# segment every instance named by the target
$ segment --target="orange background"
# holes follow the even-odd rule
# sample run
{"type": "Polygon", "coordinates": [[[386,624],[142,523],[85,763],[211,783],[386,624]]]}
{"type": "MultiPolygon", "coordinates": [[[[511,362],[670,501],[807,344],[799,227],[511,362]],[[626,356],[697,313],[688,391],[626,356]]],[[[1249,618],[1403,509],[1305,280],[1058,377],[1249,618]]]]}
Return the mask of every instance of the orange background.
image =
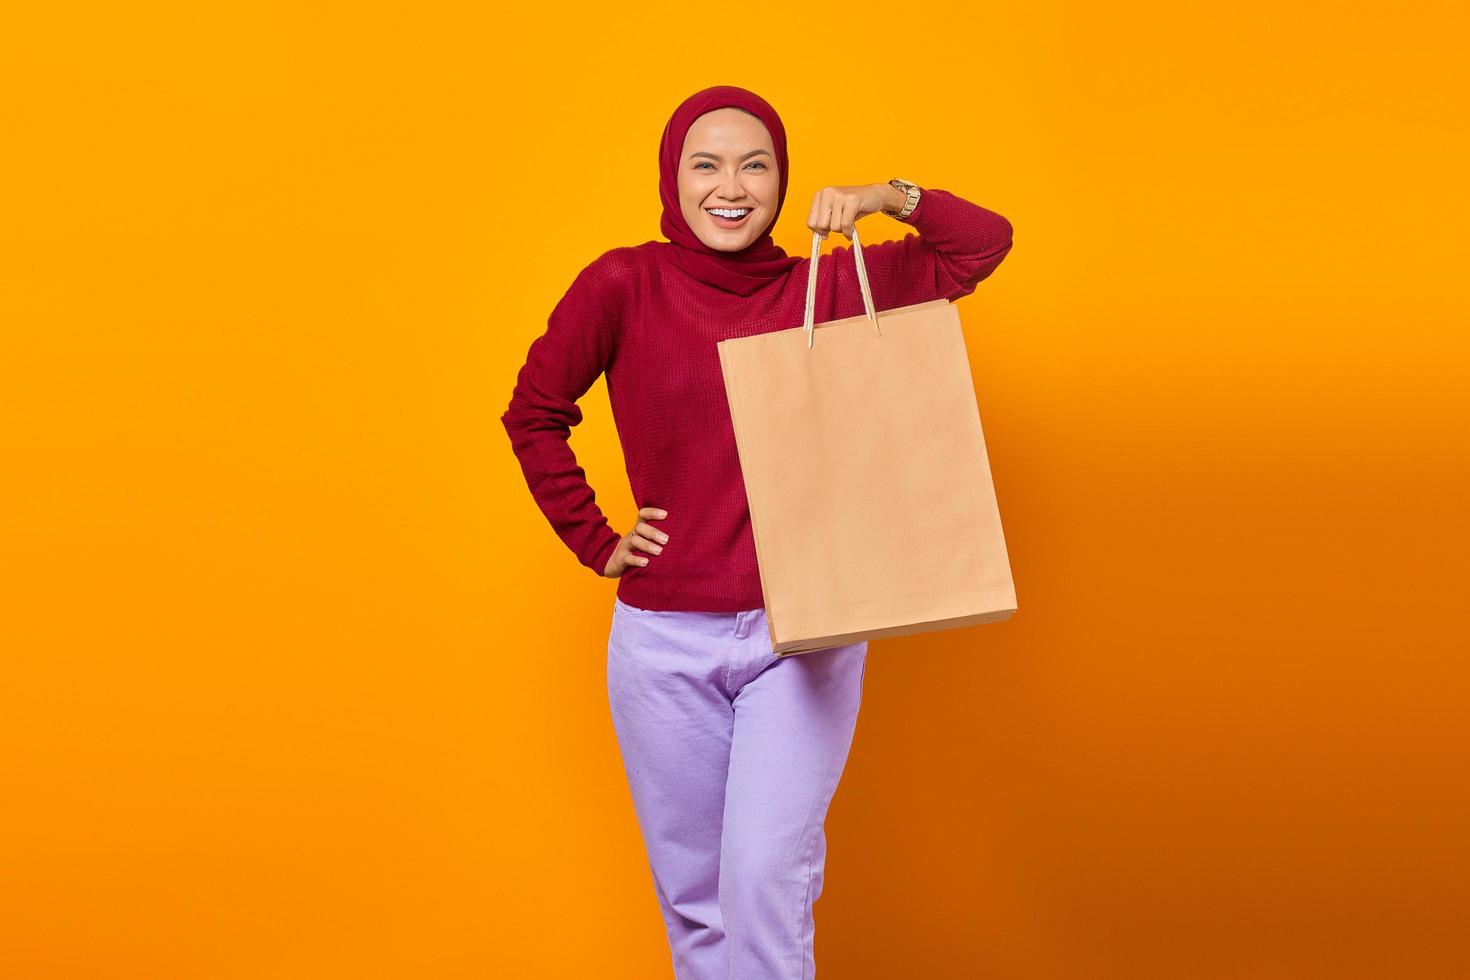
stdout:
{"type": "MultiPolygon", "coordinates": [[[[577,564],[533,504],[499,421],[527,347],[578,270],[607,248],[658,237],[656,142],[674,105],[706,84],[745,84],[774,102],[791,133],[792,177],[776,241],[801,255],[808,204],[820,186],[907,177],[997,209],[1016,225],[1013,254],[961,307],[1021,605],[1010,623],[874,643],[854,752],[830,813],[828,883],[818,906],[817,959],[826,978],[1444,978],[1469,976],[1470,800],[1467,790],[1467,216],[1463,5],[1243,4],[1205,12],[1165,3],[590,7],[494,12],[487,4],[17,4],[0,12],[0,266],[4,700],[0,735],[0,976],[22,978],[670,977],[665,938],[607,710],[604,656],[615,585],[577,564]]],[[[635,512],[601,381],[572,442],[618,531],[635,512]]],[[[903,229],[880,215],[863,220],[866,241],[898,237],[903,229]]]]}

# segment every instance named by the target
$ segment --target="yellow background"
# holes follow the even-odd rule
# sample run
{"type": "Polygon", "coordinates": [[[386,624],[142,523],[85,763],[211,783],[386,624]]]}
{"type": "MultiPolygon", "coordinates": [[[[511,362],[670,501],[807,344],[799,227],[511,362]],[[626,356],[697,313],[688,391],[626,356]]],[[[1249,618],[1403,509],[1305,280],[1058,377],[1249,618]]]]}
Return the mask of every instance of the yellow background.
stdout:
{"type": "MultiPolygon", "coordinates": [[[[670,111],[698,87],[744,84],[776,105],[790,133],[791,185],[775,239],[801,255],[809,200],[821,186],[907,177],[1001,211],[1017,228],[1011,256],[961,307],[1021,605],[1010,623],[874,643],[854,752],[829,816],[829,877],[818,910],[818,962],[826,978],[1410,979],[1468,976],[1467,628],[1466,35],[1462,4],[1248,3],[1207,9],[1175,4],[538,5],[502,12],[484,4],[6,4],[0,16],[0,289],[3,479],[0,483],[0,976],[19,978],[645,978],[670,976],[665,938],[607,710],[603,659],[615,585],[576,563],[534,506],[499,420],[527,347],[578,270],[607,248],[658,237],[656,143],[670,111]]],[[[619,532],[634,514],[602,382],[572,443],[619,532]]],[[[904,231],[879,214],[860,226],[868,242],[904,231]]]]}

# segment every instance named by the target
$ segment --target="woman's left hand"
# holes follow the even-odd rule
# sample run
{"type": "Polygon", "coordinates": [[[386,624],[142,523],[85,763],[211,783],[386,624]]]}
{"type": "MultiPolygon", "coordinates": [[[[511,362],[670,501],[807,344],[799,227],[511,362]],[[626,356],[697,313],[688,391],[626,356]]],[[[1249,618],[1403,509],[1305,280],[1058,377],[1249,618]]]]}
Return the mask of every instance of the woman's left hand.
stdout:
{"type": "Polygon", "coordinates": [[[901,191],[886,182],[879,184],[825,187],[815,194],[807,225],[825,239],[831,231],[840,230],[849,240],[853,239],[855,222],[859,219],[887,208],[897,210],[903,206],[902,201],[895,205],[895,197],[906,199],[901,191]]]}

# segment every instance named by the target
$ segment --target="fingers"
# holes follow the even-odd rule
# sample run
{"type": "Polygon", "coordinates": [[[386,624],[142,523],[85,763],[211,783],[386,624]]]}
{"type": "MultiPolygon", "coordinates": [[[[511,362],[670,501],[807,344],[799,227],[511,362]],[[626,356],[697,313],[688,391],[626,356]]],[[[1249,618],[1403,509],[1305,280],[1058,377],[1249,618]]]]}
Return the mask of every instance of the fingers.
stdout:
{"type": "Polygon", "coordinates": [[[814,197],[808,220],[808,226],[824,238],[834,230],[839,230],[850,239],[854,236],[855,222],[861,214],[861,195],[845,187],[826,187],[819,191],[814,197]]]}
{"type": "Polygon", "coordinates": [[[609,559],[606,568],[603,573],[604,577],[620,578],[629,567],[640,567],[647,564],[648,559],[631,553],[629,543],[633,536],[631,532],[621,539],[609,559]]]}
{"type": "Polygon", "coordinates": [[[843,233],[850,241],[853,235],[858,206],[856,199],[850,196],[845,196],[839,201],[834,218],[834,227],[840,228],[843,233]]]}
{"type": "Polygon", "coordinates": [[[837,193],[836,188],[826,187],[819,192],[815,206],[815,221],[811,227],[825,239],[833,228],[833,212],[837,193]]]}
{"type": "Polygon", "coordinates": [[[627,552],[625,559],[629,565],[646,566],[650,559],[633,553],[634,549],[656,555],[663,551],[663,546],[669,539],[668,534],[649,524],[647,520],[659,520],[667,518],[667,511],[654,507],[639,508],[638,517],[644,519],[637,522],[633,530],[626,536],[627,552]]]}
{"type": "Polygon", "coordinates": [[[643,566],[648,564],[649,558],[634,553],[635,541],[639,536],[634,532],[630,532],[624,536],[615,552],[615,555],[622,555],[621,562],[623,568],[635,566],[643,566]]]}
{"type": "Polygon", "coordinates": [[[668,539],[668,535],[660,530],[646,523],[641,522],[634,527],[635,532],[652,541],[655,541],[661,544],[667,543],[668,539]]]}
{"type": "Polygon", "coordinates": [[[660,554],[663,550],[662,545],[652,540],[637,533],[631,533],[628,539],[630,549],[636,549],[654,554],[660,554]]]}
{"type": "Polygon", "coordinates": [[[823,226],[826,214],[824,206],[824,197],[829,189],[825,187],[814,195],[807,222],[809,228],[815,232],[822,233],[825,238],[825,230],[823,226]]]}

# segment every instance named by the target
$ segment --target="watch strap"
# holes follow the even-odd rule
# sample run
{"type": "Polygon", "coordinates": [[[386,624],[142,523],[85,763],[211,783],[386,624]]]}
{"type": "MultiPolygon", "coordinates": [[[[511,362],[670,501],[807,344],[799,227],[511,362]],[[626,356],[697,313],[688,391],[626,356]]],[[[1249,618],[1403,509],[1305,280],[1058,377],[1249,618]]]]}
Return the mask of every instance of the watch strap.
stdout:
{"type": "Polygon", "coordinates": [[[919,201],[921,194],[920,189],[915,183],[899,178],[890,179],[889,184],[906,193],[907,197],[905,204],[901,210],[897,211],[884,210],[884,213],[898,220],[906,220],[912,213],[919,201]]]}

